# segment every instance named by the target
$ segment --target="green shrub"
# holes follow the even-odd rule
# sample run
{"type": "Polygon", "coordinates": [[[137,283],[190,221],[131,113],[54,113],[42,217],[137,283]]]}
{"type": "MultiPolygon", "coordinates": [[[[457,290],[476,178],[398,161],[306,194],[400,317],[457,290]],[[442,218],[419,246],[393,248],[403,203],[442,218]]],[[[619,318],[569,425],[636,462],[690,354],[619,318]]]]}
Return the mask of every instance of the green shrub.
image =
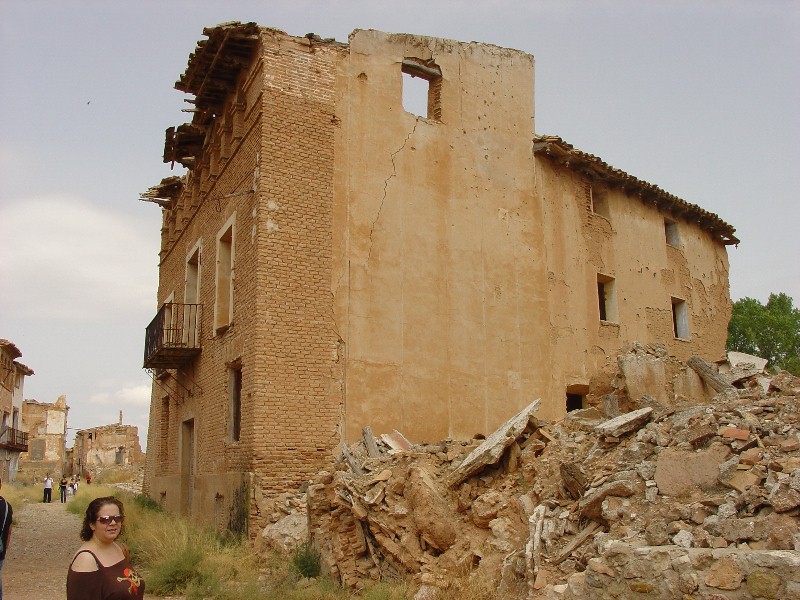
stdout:
{"type": "Polygon", "coordinates": [[[142,494],[138,494],[133,497],[133,501],[142,509],[151,511],[156,512],[163,512],[164,510],[162,506],[157,502],[148,496],[142,494]]]}
{"type": "Polygon", "coordinates": [[[318,577],[321,571],[321,558],[319,552],[309,543],[305,543],[297,548],[292,558],[292,563],[296,571],[303,577],[312,578],[318,577]]]}
{"type": "Polygon", "coordinates": [[[197,577],[200,563],[203,557],[201,549],[193,547],[186,547],[180,552],[169,557],[147,570],[147,588],[158,594],[167,594],[185,591],[187,585],[197,577]]]}

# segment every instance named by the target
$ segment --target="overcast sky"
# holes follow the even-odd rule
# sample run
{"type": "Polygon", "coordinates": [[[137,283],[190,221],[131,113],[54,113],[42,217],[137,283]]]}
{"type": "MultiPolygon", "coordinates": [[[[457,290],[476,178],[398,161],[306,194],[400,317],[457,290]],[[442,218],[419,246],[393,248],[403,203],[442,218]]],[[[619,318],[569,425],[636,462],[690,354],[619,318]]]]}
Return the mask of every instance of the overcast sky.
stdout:
{"type": "Polygon", "coordinates": [[[156,312],[160,208],[137,200],[140,193],[166,176],[182,173],[161,163],[165,128],[189,121],[183,94],[173,89],[205,27],[228,21],[253,21],[298,35],[311,32],[345,42],[352,29],[375,29],[489,43],[531,52],[536,62],[536,132],[558,136],[616,167],[716,214],[736,227],[741,246],[729,248],[732,299],[750,296],[765,302],[770,292],[788,292],[800,305],[800,201],[800,33],[800,3],[794,0],[712,1],[415,1],[136,1],[0,0],[0,337],[12,340],[24,354],[20,360],[36,371],[25,383],[25,397],[49,403],[66,394],[72,431],[116,422],[122,409],[125,423],[138,425],[145,445],[151,381],[142,366],[144,329],[156,312]]]}

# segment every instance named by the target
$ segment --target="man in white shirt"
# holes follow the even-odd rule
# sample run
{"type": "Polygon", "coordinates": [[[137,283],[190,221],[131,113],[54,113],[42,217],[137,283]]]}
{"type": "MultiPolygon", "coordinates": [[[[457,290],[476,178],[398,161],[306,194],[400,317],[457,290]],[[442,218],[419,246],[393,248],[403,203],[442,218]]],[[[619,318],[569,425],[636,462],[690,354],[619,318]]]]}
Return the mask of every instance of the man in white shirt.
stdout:
{"type": "Polygon", "coordinates": [[[44,480],[44,489],[43,502],[50,503],[52,494],[53,480],[48,472],[44,480]]]}

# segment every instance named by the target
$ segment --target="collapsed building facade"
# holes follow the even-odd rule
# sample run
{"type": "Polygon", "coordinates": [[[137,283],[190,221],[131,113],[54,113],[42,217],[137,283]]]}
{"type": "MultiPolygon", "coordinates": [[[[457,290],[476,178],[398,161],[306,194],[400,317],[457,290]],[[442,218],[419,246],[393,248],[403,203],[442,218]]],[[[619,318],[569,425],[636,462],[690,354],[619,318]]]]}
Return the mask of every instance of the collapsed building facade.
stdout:
{"type": "Polygon", "coordinates": [[[66,403],[66,396],[60,395],[55,403],[44,403],[29,399],[24,400],[21,413],[22,427],[28,434],[28,451],[20,455],[20,470],[25,470],[28,474],[38,478],[46,473],[55,474],[67,473],[68,469],[66,448],[67,418],[69,408],[66,403]]]}
{"type": "Polygon", "coordinates": [[[95,476],[97,472],[111,466],[128,467],[144,466],[145,456],[141,449],[138,431],[138,426],[122,424],[122,410],[120,416],[118,423],[101,426],[77,431],[73,447],[72,462],[72,472],[82,477],[89,475],[95,476]]]}
{"type": "Polygon", "coordinates": [[[27,438],[27,433],[21,429],[21,424],[20,420],[24,395],[24,377],[33,375],[34,371],[27,366],[17,360],[22,354],[18,347],[8,340],[0,339],[0,412],[2,416],[2,426],[0,426],[0,478],[4,481],[13,481],[19,466],[20,453],[28,451],[27,438]]]}
{"type": "Polygon", "coordinates": [[[147,329],[144,364],[154,374],[144,491],[169,509],[237,528],[266,523],[265,502],[300,486],[368,427],[378,435],[398,430],[414,443],[486,435],[537,397],[543,399],[538,414],[548,420],[601,401],[620,350],[634,340],[663,343],[668,353],[684,360],[695,354],[713,359],[723,355],[730,312],[726,245],[738,242],[733,228],[715,215],[617,169],[558,138],[534,134],[533,57],[519,51],[483,44],[365,30],[354,30],[346,44],[309,35],[301,38],[253,24],[232,23],[206,29],[176,87],[192,95],[192,122],[167,130],[164,159],[188,168],[186,176],[167,178],[143,195],[163,209],[157,314],[147,329]],[[426,82],[427,107],[420,116],[403,109],[403,84],[409,77],[426,82]]]}
{"type": "Polygon", "coordinates": [[[767,373],[760,358],[731,353],[719,369],[696,356],[684,362],[668,355],[663,345],[634,343],[618,360],[603,407],[572,411],[556,423],[538,418],[541,401],[535,401],[483,439],[440,441],[434,444],[398,444],[396,435],[375,439],[366,432],[331,469],[319,472],[303,494],[285,494],[270,505],[270,523],[256,540],[260,549],[292,551],[309,539],[320,553],[325,572],[346,586],[359,587],[370,581],[404,579],[413,583],[414,600],[435,600],[443,588],[447,598],[557,599],[590,598],[594,600],[625,598],[743,600],[800,598],[800,379],[787,372],[767,373]]]}

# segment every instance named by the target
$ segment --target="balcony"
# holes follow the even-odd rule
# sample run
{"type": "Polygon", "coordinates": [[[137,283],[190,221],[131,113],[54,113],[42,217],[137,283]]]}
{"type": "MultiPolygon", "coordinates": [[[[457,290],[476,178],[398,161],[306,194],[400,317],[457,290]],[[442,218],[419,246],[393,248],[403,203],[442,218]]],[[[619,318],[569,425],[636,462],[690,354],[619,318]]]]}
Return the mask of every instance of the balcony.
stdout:
{"type": "Polygon", "coordinates": [[[0,448],[18,452],[28,452],[28,433],[11,427],[5,426],[0,431],[0,448]]]}
{"type": "Polygon", "coordinates": [[[201,304],[192,304],[165,303],[151,322],[147,327],[144,354],[144,368],[162,369],[179,368],[196,357],[201,351],[200,343],[201,337],[201,304]]]}

